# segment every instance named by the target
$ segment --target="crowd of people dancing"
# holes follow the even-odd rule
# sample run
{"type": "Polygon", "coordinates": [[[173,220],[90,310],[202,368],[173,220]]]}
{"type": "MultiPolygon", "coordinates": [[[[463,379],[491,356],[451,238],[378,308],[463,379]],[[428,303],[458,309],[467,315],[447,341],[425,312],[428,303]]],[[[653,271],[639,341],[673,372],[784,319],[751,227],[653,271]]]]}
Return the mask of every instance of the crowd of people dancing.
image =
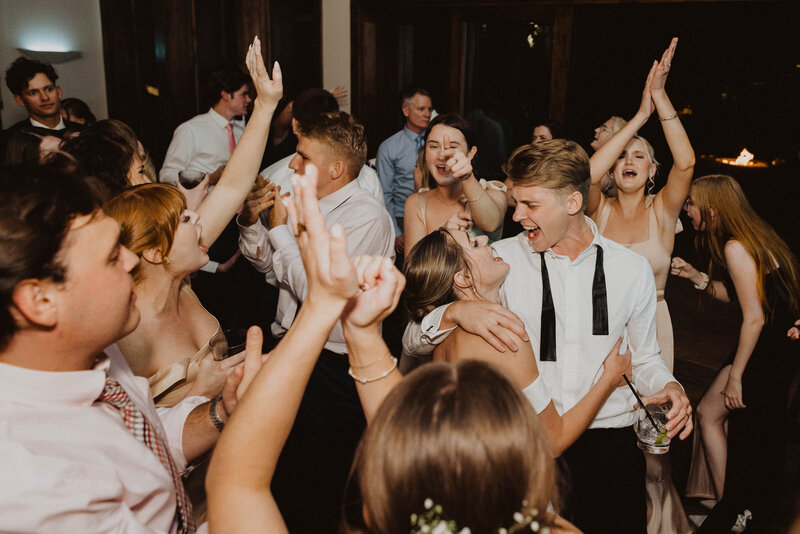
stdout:
{"type": "Polygon", "coordinates": [[[788,408],[800,352],[800,264],[785,242],[753,209],[736,180],[720,174],[694,177],[695,151],[666,90],[678,43],[675,38],[647,73],[638,110],[628,121],[615,115],[595,129],[591,156],[552,120],[532,124],[530,142],[515,149],[502,165],[505,182],[476,177],[477,134],[463,115],[435,112],[430,92],[415,86],[401,93],[404,128],[384,141],[369,164],[364,126],[338,106],[344,91],[312,88],[286,100],[279,63],[267,69],[257,37],[244,58],[250,76],[229,67],[211,75],[212,108],[177,127],[160,170],[131,127],[115,119],[97,120],[85,102],[63,96],[53,66],[21,57],[6,70],[5,82],[29,117],[4,131],[0,144],[0,467],[0,532],[278,532],[451,533],[561,532],[665,534],[694,532],[672,480],[671,455],[652,452],[672,440],[694,440],[687,494],[716,502],[697,532],[776,532],[788,433],[788,408]],[[696,408],[673,374],[675,358],[672,322],[664,295],[669,275],[689,280],[700,293],[741,309],[739,342],[696,408]],[[656,190],[657,161],[652,145],[637,133],[656,116],[673,161],[664,185],[656,190]],[[672,254],[683,211],[691,221],[702,268],[672,254]],[[639,429],[652,423],[658,438],[644,447],[639,429]],[[253,324],[241,340],[234,340],[242,323],[253,324]],[[387,340],[402,330],[402,349],[387,340]]]}

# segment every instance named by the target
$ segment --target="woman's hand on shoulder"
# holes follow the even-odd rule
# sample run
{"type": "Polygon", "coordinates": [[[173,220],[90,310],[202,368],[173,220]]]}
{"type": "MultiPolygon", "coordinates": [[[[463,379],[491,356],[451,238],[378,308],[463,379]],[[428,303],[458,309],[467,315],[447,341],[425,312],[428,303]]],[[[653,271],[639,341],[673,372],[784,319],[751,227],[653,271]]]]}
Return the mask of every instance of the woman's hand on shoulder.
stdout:
{"type": "Polygon", "coordinates": [[[271,79],[265,65],[261,50],[261,42],[259,38],[255,37],[247,52],[246,59],[246,64],[257,93],[255,104],[263,105],[266,111],[270,113],[274,112],[283,93],[282,75],[280,67],[277,61],[274,64],[271,79]]]}
{"type": "Polygon", "coordinates": [[[328,231],[324,218],[321,213],[317,197],[317,168],[312,164],[307,164],[305,175],[293,175],[292,180],[295,199],[284,199],[293,230],[303,262],[308,283],[308,293],[304,305],[319,305],[319,309],[332,313],[338,318],[349,299],[357,294],[359,288],[357,273],[348,255],[346,238],[343,226],[336,224],[328,231]]]}

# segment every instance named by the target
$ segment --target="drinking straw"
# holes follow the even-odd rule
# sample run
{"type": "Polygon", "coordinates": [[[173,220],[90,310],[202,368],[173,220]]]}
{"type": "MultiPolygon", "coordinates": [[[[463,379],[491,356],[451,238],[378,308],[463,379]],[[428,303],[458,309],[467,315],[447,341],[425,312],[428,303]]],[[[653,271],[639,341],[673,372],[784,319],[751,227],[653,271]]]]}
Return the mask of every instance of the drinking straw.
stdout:
{"type": "Polygon", "coordinates": [[[661,432],[660,431],[656,422],[649,411],[644,404],[642,400],[639,396],[634,387],[624,372],[623,377],[631,390],[635,396],[639,404],[645,412],[649,420],[653,426],[656,432],[661,432]]]}

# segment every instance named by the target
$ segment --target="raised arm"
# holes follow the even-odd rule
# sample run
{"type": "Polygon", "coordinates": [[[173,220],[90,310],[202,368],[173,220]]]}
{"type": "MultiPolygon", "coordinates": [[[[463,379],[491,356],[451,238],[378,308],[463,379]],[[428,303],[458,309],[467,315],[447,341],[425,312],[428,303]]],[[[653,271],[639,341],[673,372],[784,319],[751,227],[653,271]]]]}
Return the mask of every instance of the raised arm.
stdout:
{"type": "Polygon", "coordinates": [[[330,331],[344,309],[347,302],[358,290],[356,271],[349,259],[343,229],[336,225],[328,232],[316,199],[316,170],[309,164],[303,186],[295,177],[294,188],[296,200],[288,202],[294,230],[306,267],[309,289],[308,296],[288,332],[270,355],[237,407],[217,445],[206,481],[209,504],[209,525],[211,533],[288,532],[270,490],[270,484],[278,458],[290,431],[309,377],[330,331]]]}
{"type": "Polygon", "coordinates": [[[586,213],[589,217],[594,217],[602,208],[605,201],[601,188],[601,180],[610,170],[629,142],[642,126],[646,123],[653,111],[653,106],[650,89],[658,63],[654,61],[646,80],[639,109],[632,119],[619,131],[606,141],[590,158],[591,183],[586,213]]]}
{"type": "Polygon", "coordinates": [[[240,140],[216,187],[211,191],[198,208],[203,227],[201,244],[209,248],[219,236],[251,190],[259,171],[259,167],[266,144],[269,128],[273,113],[283,93],[282,78],[280,67],[276,61],[274,65],[271,79],[266,69],[261,53],[261,41],[256,37],[248,51],[246,61],[252,80],[257,92],[253,112],[240,140]]]}
{"type": "Polygon", "coordinates": [[[507,202],[504,191],[486,191],[474,174],[471,162],[477,151],[477,147],[473,147],[466,155],[459,151],[450,147],[450,139],[448,135],[443,135],[443,141],[444,155],[448,158],[446,162],[447,169],[453,178],[461,181],[462,186],[470,211],[474,225],[485,232],[491,232],[495,230],[502,224],[505,214],[507,202]]]}
{"type": "Polygon", "coordinates": [[[369,423],[385,397],[402,378],[397,369],[397,359],[393,357],[381,336],[380,327],[381,321],[396,308],[405,285],[405,279],[389,258],[368,256],[362,256],[355,259],[354,263],[358,272],[361,292],[349,302],[341,317],[344,335],[346,340],[351,371],[366,418],[369,423]]]}
{"type": "Polygon", "coordinates": [[[657,195],[661,197],[664,212],[671,220],[678,217],[689,191],[695,163],[695,155],[687,134],[676,112],[665,91],[665,83],[670,70],[676,47],[678,42],[678,38],[673,38],[670,45],[663,55],[657,67],[651,86],[651,95],[670,150],[673,158],[673,164],[666,185],[657,195]]]}

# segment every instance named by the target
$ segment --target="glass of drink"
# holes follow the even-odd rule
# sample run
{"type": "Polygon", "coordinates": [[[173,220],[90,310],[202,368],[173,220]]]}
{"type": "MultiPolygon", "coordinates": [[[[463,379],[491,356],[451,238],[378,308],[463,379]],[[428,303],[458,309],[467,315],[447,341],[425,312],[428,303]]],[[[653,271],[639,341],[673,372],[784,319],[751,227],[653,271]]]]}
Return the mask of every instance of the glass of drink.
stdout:
{"type": "Polygon", "coordinates": [[[237,354],[245,350],[247,334],[247,329],[231,329],[219,333],[212,337],[209,343],[215,361],[220,361],[237,354]]]}
{"type": "Polygon", "coordinates": [[[645,452],[653,454],[663,454],[669,451],[670,442],[671,440],[667,435],[666,425],[668,421],[667,415],[671,406],[668,404],[664,405],[648,405],[646,410],[650,413],[658,428],[654,428],[653,424],[645,411],[640,407],[637,411],[637,419],[634,423],[634,428],[638,441],[638,447],[645,452]]]}
{"type": "Polygon", "coordinates": [[[187,169],[179,172],[179,176],[178,174],[180,184],[186,189],[191,189],[197,186],[205,177],[205,173],[201,171],[195,170],[187,169]]]}

